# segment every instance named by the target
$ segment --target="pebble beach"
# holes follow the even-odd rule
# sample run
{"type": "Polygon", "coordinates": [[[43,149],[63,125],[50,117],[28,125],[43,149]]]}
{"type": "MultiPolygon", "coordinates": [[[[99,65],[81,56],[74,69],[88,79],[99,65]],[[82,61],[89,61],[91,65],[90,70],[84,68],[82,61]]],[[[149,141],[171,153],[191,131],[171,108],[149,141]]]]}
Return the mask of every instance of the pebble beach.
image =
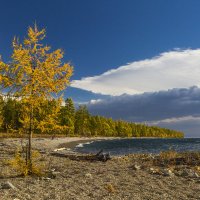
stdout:
{"type": "Polygon", "coordinates": [[[83,154],[83,159],[78,159],[76,152],[73,152],[73,147],[80,143],[98,139],[106,139],[104,138],[57,138],[53,139],[43,138],[33,138],[33,149],[39,151],[40,155],[35,162],[44,167],[45,175],[39,176],[30,176],[24,177],[17,171],[9,166],[6,161],[13,158],[16,151],[24,141],[20,139],[0,139],[0,196],[2,200],[30,200],[34,199],[41,200],[87,200],[91,199],[98,200],[134,200],[156,200],[160,199],[165,200],[195,200],[200,199],[200,163],[196,157],[192,157],[190,162],[186,162],[186,160],[182,163],[166,163],[160,162],[160,157],[154,156],[150,154],[133,154],[125,156],[114,156],[106,162],[97,161],[85,159],[83,154]],[[68,154],[74,155],[74,157],[67,156],[68,154]],[[64,154],[65,156],[58,156],[64,154]]]}

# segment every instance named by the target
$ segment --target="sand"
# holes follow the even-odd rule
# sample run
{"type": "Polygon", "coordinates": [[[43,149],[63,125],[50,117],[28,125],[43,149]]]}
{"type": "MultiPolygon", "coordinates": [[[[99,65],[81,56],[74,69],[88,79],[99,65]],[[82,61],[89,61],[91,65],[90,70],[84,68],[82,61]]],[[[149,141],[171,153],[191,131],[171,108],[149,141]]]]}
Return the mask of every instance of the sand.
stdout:
{"type": "MultiPolygon", "coordinates": [[[[118,157],[114,157],[110,160],[106,162],[94,161],[93,162],[81,160],[74,160],[64,157],[59,157],[51,155],[51,152],[62,147],[71,148],[81,142],[95,140],[92,138],[55,138],[54,140],[42,138],[38,139],[34,138],[33,143],[33,148],[42,152],[39,161],[41,164],[45,164],[45,169],[49,171],[49,175],[41,177],[20,177],[18,172],[11,169],[4,161],[13,157],[13,153],[16,151],[17,145],[19,148],[21,143],[20,139],[6,139],[0,141],[0,184],[5,184],[7,181],[13,185],[16,189],[0,189],[0,200],[52,200],[87,200],[91,199],[98,200],[105,200],[109,199],[116,200],[129,200],[189,200],[200,199],[200,177],[178,176],[174,175],[170,176],[157,173],[152,173],[152,166],[144,159],[144,156],[134,155],[118,157]],[[136,170],[135,166],[141,166],[141,169],[136,170]]],[[[95,138],[98,139],[106,139],[104,138],[95,138]]]]}

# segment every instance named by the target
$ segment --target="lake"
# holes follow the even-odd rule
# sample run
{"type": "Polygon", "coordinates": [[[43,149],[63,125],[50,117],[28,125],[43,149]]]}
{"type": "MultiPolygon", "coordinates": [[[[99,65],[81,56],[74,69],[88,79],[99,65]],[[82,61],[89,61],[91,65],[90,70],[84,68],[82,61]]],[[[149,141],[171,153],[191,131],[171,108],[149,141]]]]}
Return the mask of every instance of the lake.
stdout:
{"type": "Polygon", "coordinates": [[[173,150],[180,152],[187,151],[200,151],[200,138],[192,138],[172,139],[168,139],[146,138],[132,138],[130,139],[118,139],[94,141],[81,144],[77,145],[75,148],[76,151],[83,153],[96,153],[103,149],[105,153],[106,152],[110,152],[111,155],[124,155],[134,153],[158,153],[162,151],[173,150]]]}

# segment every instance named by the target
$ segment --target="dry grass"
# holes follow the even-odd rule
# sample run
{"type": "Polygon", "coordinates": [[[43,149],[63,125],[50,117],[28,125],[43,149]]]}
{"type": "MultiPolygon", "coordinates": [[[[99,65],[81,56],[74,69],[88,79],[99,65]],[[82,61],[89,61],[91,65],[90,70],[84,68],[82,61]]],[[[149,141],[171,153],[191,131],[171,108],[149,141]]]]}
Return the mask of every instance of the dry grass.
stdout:
{"type": "Polygon", "coordinates": [[[9,138],[21,138],[21,135],[14,133],[0,133],[0,139],[9,138]]]}
{"type": "Polygon", "coordinates": [[[153,161],[153,164],[157,166],[173,166],[182,165],[195,166],[199,166],[200,164],[200,152],[181,152],[181,153],[174,151],[170,150],[170,151],[161,152],[158,156],[157,155],[153,161]]]}
{"type": "Polygon", "coordinates": [[[116,191],[115,187],[110,183],[109,183],[105,185],[105,189],[110,193],[115,193],[116,191]]]}

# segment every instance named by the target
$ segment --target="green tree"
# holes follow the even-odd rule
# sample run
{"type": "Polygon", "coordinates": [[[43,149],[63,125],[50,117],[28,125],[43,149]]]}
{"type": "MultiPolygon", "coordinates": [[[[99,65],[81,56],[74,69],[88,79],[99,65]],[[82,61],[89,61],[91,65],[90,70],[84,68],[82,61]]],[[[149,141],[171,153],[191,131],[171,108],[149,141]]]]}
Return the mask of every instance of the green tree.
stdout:
{"type": "Polygon", "coordinates": [[[74,131],[75,115],[75,107],[72,99],[71,98],[67,98],[65,101],[65,106],[62,107],[60,111],[60,117],[59,115],[60,122],[62,126],[66,126],[66,134],[69,135],[74,135],[74,131]]]}
{"type": "Polygon", "coordinates": [[[90,128],[89,129],[90,125],[89,122],[90,116],[86,106],[85,105],[81,105],[76,112],[75,117],[75,134],[81,135],[84,136],[89,136],[91,135],[90,128]]]}
{"type": "Polygon", "coordinates": [[[21,126],[21,124],[19,120],[20,116],[20,102],[19,102],[14,99],[9,98],[4,101],[4,102],[2,110],[3,123],[2,125],[4,130],[7,132],[10,130],[11,131],[19,129],[21,126]]]}
{"type": "Polygon", "coordinates": [[[120,120],[121,121],[117,121],[116,124],[116,129],[118,136],[123,137],[131,137],[132,135],[132,130],[128,123],[126,122],[124,122],[120,120]]]}

